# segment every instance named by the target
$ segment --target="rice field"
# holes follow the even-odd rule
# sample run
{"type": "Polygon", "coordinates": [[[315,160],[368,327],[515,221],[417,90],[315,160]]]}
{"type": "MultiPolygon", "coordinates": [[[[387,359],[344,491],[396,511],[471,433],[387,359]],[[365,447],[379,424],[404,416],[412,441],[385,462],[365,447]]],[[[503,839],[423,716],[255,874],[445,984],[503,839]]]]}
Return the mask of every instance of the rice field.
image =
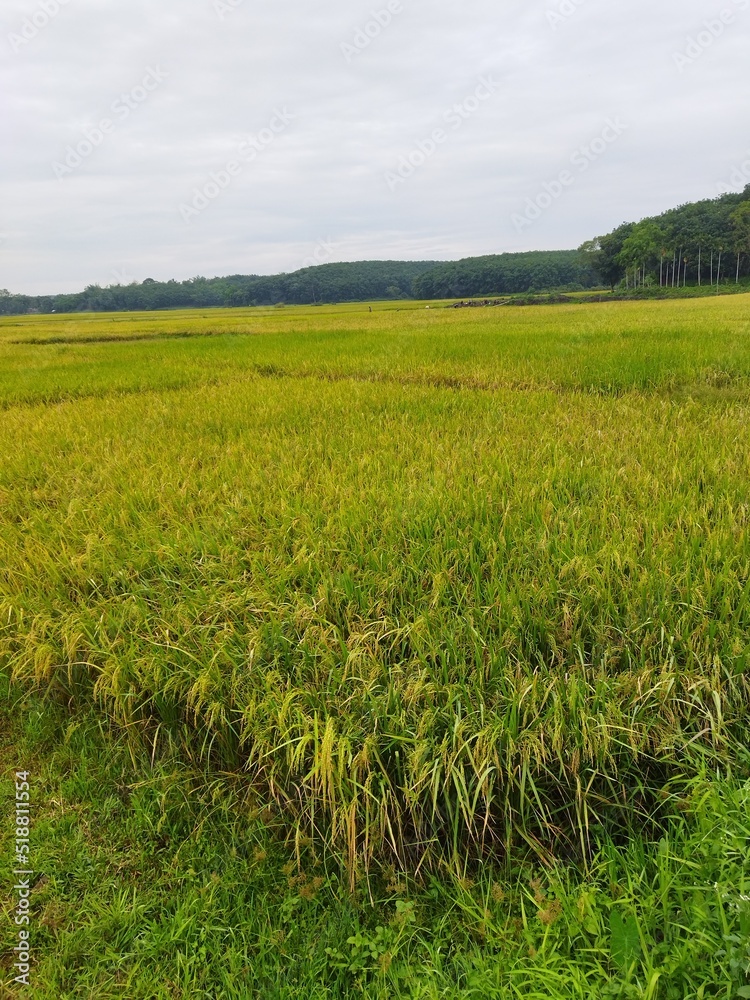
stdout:
{"type": "Polygon", "coordinates": [[[391,303],[353,306],[73,316],[32,316],[0,318],[0,406],[63,401],[75,398],[222,384],[250,376],[361,380],[459,389],[583,391],[613,395],[629,391],[742,394],[750,371],[748,295],[712,299],[452,310],[439,303],[391,303]]]}
{"type": "Polygon", "coordinates": [[[674,789],[700,771],[741,773],[749,702],[750,566],[750,295],[707,300],[456,310],[425,304],[110,316],[12,318],[0,324],[0,668],[18,689],[101,714],[155,754],[164,746],[246,787],[254,814],[267,817],[300,855],[309,848],[342,865],[353,888],[373,870],[466,872],[524,852],[544,862],[591,859],[603,832],[622,843],[636,830],[659,832],[674,789]]]}

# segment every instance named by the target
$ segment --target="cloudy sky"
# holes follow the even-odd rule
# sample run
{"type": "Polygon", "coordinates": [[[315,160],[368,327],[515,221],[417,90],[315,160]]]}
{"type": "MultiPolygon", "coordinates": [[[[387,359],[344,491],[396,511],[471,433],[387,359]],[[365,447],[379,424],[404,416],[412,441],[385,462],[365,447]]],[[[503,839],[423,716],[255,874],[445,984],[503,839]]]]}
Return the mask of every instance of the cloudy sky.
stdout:
{"type": "Polygon", "coordinates": [[[0,104],[3,135],[0,157],[0,287],[27,293],[74,291],[90,284],[294,270],[315,260],[441,259],[517,250],[570,248],[621,223],[750,182],[750,137],[747,107],[750,0],[362,0],[3,0],[0,16],[0,104]]]}

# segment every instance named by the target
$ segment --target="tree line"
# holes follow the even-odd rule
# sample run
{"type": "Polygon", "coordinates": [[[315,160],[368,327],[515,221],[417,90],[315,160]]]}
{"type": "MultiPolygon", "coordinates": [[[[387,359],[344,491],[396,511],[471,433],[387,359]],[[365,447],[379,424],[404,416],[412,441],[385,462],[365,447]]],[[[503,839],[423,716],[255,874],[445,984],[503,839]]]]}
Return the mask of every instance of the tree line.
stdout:
{"type": "Polygon", "coordinates": [[[532,252],[476,257],[438,265],[414,280],[414,296],[419,299],[446,299],[530,293],[554,289],[562,291],[582,290],[598,286],[601,282],[590,261],[577,251],[538,251],[532,252]]]}
{"type": "Polygon", "coordinates": [[[741,193],[723,195],[715,199],[686,204],[657,216],[644,219],[637,223],[625,223],[609,233],[583,244],[579,252],[591,265],[602,281],[613,289],[621,286],[628,290],[680,288],[690,286],[711,288],[739,282],[750,277],[750,185],[741,193]]]}
{"type": "Polygon", "coordinates": [[[449,298],[526,292],[551,288],[571,289],[592,287],[600,281],[590,264],[576,250],[502,255],[468,259],[453,263],[381,261],[325,264],[275,276],[239,275],[216,278],[195,277],[181,282],[174,280],[163,282],[147,279],[143,282],[105,287],[90,285],[81,293],[37,297],[0,292],[0,315],[34,312],[51,313],[137,311],[189,308],[328,304],[380,300],[449,298]]]}
{"type": "Polygon", "coordinates": [[[411,298],[414,278],[435,266],[435,262],[372,261],[352,263],[337,263],[305,268],[292,273],[272,276],[245,275],[211,278],[198,276],[184,281],[171,280],[164,282],[147,279],[141,283],[119,284],[106,287],[91,284],[81,293],[33,297],[0,292],[0,315],[34,312],[47,313],[142,311],[187,308],[258,306],[274,306],[284,304],[315,304],[411,298]]]}

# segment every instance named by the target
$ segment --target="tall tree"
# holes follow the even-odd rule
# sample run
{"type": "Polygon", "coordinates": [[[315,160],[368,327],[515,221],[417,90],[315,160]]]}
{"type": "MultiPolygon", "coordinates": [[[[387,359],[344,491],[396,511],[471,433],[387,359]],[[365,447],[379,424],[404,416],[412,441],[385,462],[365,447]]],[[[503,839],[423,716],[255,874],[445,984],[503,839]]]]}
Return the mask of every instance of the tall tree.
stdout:
{"type": "Polygon", "coordinates": [[[750,201],[745,201],[737,207],[730,217],[732,228],[733,245],[737,253],[736,281],[739,282],[741,256],[745,253],[750,254],[750,201]]]}

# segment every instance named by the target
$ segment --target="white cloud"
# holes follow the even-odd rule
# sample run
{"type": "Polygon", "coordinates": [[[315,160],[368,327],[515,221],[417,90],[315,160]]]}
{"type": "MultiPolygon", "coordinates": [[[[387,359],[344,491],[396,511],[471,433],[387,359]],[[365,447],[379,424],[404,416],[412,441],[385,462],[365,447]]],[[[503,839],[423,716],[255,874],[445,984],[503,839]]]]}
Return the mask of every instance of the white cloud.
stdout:
{"type": "Polygon", "coordinates": [[[41,0],[5,0],[0,23],[0,98],[5,139],[0,164],[0,286],[27,292],[76,290],[93,281],[109,284],[115,271],[140,279],[293,270],[323,242],[336,245],[331,259],[425,257],[445,259],[506,250],[571,247],[623,221],[716,193],[716,187],[746,155],[748,137],[742,130],[750,13],[739,0],[671,0],[657,5],[645,0],[584,0],[552,27],[548,13],[561,11],[561,0],[465,1],[401,0],[401,10],[348,62],[340,49],[388,3],[383,0],[353,6],[340,0],[242,0],[221,18],[210,0],[67,0],[20,48],[10,40],[29,18],[42,25],[41,0]],[[628,120],[628,132],[528,230],[518,234],[511,215],[570,163],[570,156],[617,114],[628,120]],[[288,108],[296,117],[188,227],[179,206],[235,156],[243,139],[267,126],[277,108],[288,108]],[[499,88],[405,183],[390,191],[383,176],[443,122],[446,110],[472,93],[483,74],[498,80],[499,88]],[[64,180],[56,181],[52,165],[157,65],[167,76],[64,180]],[[730,27],[680,74],[673,56],[725,6],[736,13],[730,27]]]}

